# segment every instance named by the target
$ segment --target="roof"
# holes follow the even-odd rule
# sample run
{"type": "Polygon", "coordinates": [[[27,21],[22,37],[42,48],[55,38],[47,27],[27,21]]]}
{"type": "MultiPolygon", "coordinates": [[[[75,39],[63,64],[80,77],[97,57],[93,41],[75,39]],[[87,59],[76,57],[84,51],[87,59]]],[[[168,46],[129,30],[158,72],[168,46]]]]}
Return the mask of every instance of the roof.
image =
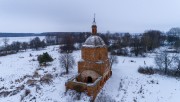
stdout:
{"type": "Polygon", "coordinates": [[[90,35],[92,36],[88,37],[83,45],[83,47],[105,47],[106,46],[102,38],[97,35],[90,35]]]}

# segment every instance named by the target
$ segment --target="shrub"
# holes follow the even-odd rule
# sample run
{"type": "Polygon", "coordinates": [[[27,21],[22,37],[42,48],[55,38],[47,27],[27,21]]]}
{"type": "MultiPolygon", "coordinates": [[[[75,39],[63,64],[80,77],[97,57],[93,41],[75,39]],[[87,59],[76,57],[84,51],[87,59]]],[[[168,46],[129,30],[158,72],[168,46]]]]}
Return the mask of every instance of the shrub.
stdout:
{"type": "Polygon", "coordinates": [[[139,73],[151,75],[155,73],[153,67],[147,67],[149,66],[145,67],[140,66],[138,70],[139,73]]]}
{"type": "Polygon", "coordinates": [[[127,49],[125,48],[120,48],[122,49],[112,50],[111,53],[113,55],[115,55],[122,56],[120,55],[124,56],[128,56],[128,52],[129,53],[127,49]]]}
{"type": "Polygon", "coordinates": [[[47,52],[45,53],[42,54],[44,55],[39,55],[37,59],[38,59],[38,60],[41,65],[44,64],[46,65],[46,62],[50,62],[54,60],[53,59],[47,52]]]}
{"type": "Polygon", "coordinates": [[[12,92],[10,91],[4,91],[0,92],[0,97],[6,97],[12,92]]]}
{"type": "Polygon", "coordinates": [[[180,77],[180,70],[178,69],[168,69],[166,74],[165,74],[163,69],[155,69],[155,73],[157,73],[161,75],[164,75],[174,77],[180,77]]]}
{"type": "Polygon", "coordinates": [[[26,89],[25,92],[25,96],[29,95],[31,92],[29,89],[26,89]]]}
{"type": "Polygon", "coordinates": [[[52,81],[53,76],[51,74],[47,74],[43,76],[40,80],[41,83],[50,84],[52,81]]]}

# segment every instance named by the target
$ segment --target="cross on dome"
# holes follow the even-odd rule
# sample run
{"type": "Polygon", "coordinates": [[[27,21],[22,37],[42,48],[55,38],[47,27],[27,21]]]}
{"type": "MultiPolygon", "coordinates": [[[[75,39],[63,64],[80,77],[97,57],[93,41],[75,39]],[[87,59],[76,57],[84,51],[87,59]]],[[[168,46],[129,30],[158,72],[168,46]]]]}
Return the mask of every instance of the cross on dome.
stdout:
{"type": "Polygon", "coordinates": [[[94,12],[94,16],[93,25],[96,25],[95,16],[96,16],[94,12]]]}
{"type": "Polygon", "coordinates": [[[94,13],[94,18],[92,28],[92,35],[96,35],[97,33],[97,28],[95,19],[95,15],[94,13]]]}

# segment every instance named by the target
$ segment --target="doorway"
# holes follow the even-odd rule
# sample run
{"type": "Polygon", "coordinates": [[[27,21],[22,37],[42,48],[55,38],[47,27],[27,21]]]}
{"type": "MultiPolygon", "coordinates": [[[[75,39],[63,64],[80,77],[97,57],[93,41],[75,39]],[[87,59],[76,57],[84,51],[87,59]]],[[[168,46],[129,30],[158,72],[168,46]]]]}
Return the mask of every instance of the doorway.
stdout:
{"type": "Polygon", "coordinates": [[[89,75],[87,78],[87,83],[92,83],[92,79],[89,75]]]}

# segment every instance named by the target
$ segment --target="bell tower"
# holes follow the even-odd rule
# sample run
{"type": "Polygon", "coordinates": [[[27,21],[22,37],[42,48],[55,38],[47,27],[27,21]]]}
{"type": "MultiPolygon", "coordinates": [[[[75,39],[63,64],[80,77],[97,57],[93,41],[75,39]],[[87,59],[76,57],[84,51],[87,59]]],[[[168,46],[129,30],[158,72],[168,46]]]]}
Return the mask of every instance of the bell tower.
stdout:
{"type": "Polygon", "coordinates": [[[92,26],[92,35],[96,35],[97,33],[97,28],[95,19],[95,15],[94,13],[94,18],[92,26]]]}

